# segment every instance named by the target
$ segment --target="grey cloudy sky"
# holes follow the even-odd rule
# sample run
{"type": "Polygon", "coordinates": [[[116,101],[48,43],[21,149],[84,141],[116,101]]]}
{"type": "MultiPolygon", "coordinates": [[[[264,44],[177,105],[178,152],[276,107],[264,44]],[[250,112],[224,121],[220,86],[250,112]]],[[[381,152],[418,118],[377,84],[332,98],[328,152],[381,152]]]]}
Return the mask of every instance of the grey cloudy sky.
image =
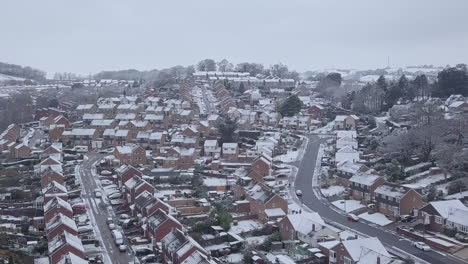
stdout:
{"type": "Polygon", "coordinates": [[[54,0],[2,0],[0,20],[0,61],[33,66],[50,72],[63,71],[86,74],[106,70],[134,68],[141,70],[193,64],[204,58],[220,59],[225,58],[235,63],[246,61],[263,63],[267,65],[282,62],[299,71],[337,67],[366,69],[386,66],[388,55],[393,66],[428,64],[443,65],[468,61],[468,0],[418,0],[304,1],[238,1],[160,1],[82,0],[76,1],[54,0]]]}

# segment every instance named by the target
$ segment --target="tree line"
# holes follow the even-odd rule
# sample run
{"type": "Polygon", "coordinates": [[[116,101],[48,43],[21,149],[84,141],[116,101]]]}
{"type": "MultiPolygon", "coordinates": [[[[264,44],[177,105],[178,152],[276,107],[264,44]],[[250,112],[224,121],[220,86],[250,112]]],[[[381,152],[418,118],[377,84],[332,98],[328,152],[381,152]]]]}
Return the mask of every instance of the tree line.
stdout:
{"type": "MultiPolygon", "coordinates": [[[[404,74],[397,80],[387,80],[382,74],[375,83],[368,83],[363,88],[358,91],[354,91],[341,97],[341,103],[342,107],[353,110],[359,113],[377,113],[382,111],[386,111],[400,102],[418,101],[431,97],[446,98],[453,94],[460,94],[464,96],[468,96],[468,72],[465,64],[460,64],[454,67],[449,67],[439,72],[435,81],[430,83],[426,75],[422,74],[417,76],[411,81],[404,74]]],[[[341,75],[338,73],[331,73],[321,79],[317,87],[318,92],[327,97],[332,97],[334,93],[340,90],[341,82],[341,75]]]]}
{"type": "Polygon", "coordinates": [[[268,76],[274,76],[285,79],[290,79],[299,80],[299,73],[296,71],[290,71],[287,65],[280,63],[274,64],[269,67],[265,67],[264,65],[259,63],[243,62],[235,65],[225,59],[218,62],[212,59],[204,59],[197,63],[196,68],[199,71],[210,71],[233,72],[231,71],[240,72],[249,72],[251,76],[255,76],[261,74],[268,76]]]}
{"type": "Polygon", "coordinates": [[[11,64],[0,62],[0,74],[3,74],[21,78],[29,79],[39,81],[44,81],[46,78],[46,72],[27,66],[24,67],[19,65],[11,64]]]}

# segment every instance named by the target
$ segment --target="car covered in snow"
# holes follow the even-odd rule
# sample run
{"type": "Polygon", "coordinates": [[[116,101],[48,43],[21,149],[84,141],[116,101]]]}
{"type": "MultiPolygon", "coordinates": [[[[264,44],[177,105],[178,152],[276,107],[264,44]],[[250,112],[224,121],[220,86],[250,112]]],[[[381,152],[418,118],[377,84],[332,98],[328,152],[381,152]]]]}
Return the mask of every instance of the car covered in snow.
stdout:
{"type": "Polygon", "coordinates": [[[358,222],[359,220],[359,218],[354,214],[348,214],[347,217],[348,220],[354,222],[358,222]]]}

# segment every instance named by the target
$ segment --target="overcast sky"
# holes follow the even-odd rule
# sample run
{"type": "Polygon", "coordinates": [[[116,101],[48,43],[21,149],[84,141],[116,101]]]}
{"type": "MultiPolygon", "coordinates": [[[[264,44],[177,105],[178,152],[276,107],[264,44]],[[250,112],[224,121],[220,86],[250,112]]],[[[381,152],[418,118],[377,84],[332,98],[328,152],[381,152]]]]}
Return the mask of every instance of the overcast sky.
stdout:
{"type": "Polygon", "coordinates": [[[246,61],[270,64],[281,62],[298,71],[329,68],[356,68],[361,69],[386,67],[388,55],[392,67],[425,64],[445,65],[468,62],[468,0],[411,0],[313,1],[309,0],[299,1],[218,1],[158,1],[82,0],[76,1],[54,0],[2,0],[0,20],[0,61],[37,67],[52,74],[58,71],[85,74],[101,71],[134,68],[143,70],[193,64],[204,58],[227,59],[234,63],[246,61]]]}

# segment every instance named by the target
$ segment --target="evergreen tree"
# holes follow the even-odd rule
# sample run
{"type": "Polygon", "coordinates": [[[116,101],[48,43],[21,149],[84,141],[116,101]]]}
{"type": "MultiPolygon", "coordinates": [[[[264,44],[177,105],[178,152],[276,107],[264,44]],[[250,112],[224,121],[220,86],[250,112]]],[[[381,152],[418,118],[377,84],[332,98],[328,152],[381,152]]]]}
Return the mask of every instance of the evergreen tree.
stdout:
{"type": "Polygon", "coordinates": [[[280,112],[282,116],[293,116],[298,113],[299,113],[302,107],[302,101],[296,96],[298,95],[290,95],[286,100],[280,107],[279,112],[280,112]]]}
{"type": "Polygon", "coordinates": [[[239,86],[239,87],[238,91],[239,89],[239,93],[241,93],[241,94],[245,92],[245,89],[244,84],[242,81],[239,86]]]}
{"type": "Polygon", "coordinates": [[[226,143],[235,142],[235,138],[234,135],[237,128],[237,120],[235,119],[231,119],[230,117],[226,117],[224,121],[219,124],[218,129],[221,135],[220,143],[226,143]]]}

